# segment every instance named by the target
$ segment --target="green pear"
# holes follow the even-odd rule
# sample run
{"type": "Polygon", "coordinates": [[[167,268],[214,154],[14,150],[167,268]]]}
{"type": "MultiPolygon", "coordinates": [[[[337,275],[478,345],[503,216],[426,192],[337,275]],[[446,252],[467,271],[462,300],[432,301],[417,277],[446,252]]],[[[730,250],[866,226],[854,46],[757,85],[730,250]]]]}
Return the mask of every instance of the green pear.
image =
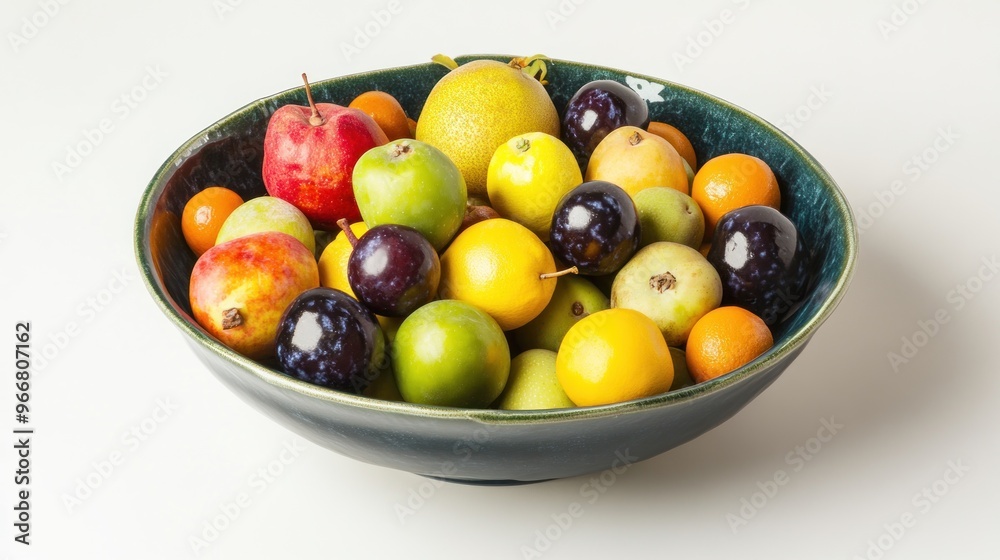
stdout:
{"type": "Polygon", "coordinates": [[[556,373],[556,352],[542,349],[533,349],[522,353],[513,358],[510,365],[510,374],[506,386],[496,402],[498,408],[506,410],[534,410],[575,407],[574,403],[568,398],[558,380],[556,373]]]}
{"type": "Polygon", "coordinates": [[[609,297],[588,280],[582,277],[571,275],[566,275],[558,278],[555,290],[548,304],[536,318],[513,332],[518,346],[523,349],[545,349],[556,352],[564,336],[574,324],[588,315],[609,308],[609,297]]]}
{"type": "Polygon", "coordinates": [[[641,232],[640,248],[659,241],[666,241],[678,243],[697,249],[700,245],[704,234],[705,222],[703,214],[697,203],[688,195],[674,189],[665,187],[654,187],[642,190],[633,197],[639,217],[641,232]]]}
{"type": "Polygon", "coordinates": [[[639,250],[617,274],[612,286],[611,307],[627,308],[642,312],[651,318],[660,329],[668,346],[680,347],[684,345],[695,322],[704,315],[721,304],[722,296],[722,284],[718,272],[699,251],[683,244],[671,242],[655,242],[639,250]]]}
{"type": "Polygon", "coordinates": [[[673,347],[668,347],[674,368],[674,376],[673,381],[669,390],[673,391],[687,387],[695,384],[693,379],[690,374],[687,364],[685,351],[679,348],[673,347]]]}

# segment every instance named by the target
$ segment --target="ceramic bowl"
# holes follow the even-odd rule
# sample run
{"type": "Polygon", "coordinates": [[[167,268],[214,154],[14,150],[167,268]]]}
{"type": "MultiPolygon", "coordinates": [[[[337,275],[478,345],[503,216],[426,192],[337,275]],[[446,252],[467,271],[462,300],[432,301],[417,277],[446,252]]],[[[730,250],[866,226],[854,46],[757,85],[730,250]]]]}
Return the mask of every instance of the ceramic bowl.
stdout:
{"type": "MultiPolygon", "coordinates": [[[[217,342],[192,319],[188,299],[188,281],[195,259],[182,237],[179,218],[186,201],[203,187],[219,183],[239,192],[245,199],[266,194],[261,178],[262,144],[269,116],[284,103],[307,104],[302,86],[251,103],[199,132],[170,155],[151,180],[139,203],[134,232],[135,251],[142,277],[160,312],[179,329],[185,341],[220,383],[263,414],[310,441],[357,460],[452,481],[483,484],[509,484],[576,476],[650,458],[701,435],[727,420],[770,385],[792,363],[843,297],[852,275],[857,253],[857,231],[848,203],[832,178],[812,156],[776,127],[730,103],[669,81],[570,61],[552,60],[548,66],[549,93],[559,111],[580,86],[595,79],[611,79],[629,85],[646,99],[652,120],[671,123],[689,135],[700,163],[725,152],[745,152],[769,162],[782,189],[782,211],[791,218],[814,251],[815,274],[809,294],[801,305],[774,330],[775,346],[745,367],[708,382],[648,398],[606,406],[538,411],[511,411],[447,408],[377,400],[336,391],[298,381],[270,366],[249,360],[217,342]]],[[[312,84],[316,100],[345,105],[364,90],[384,90],[396,96],[411,117],[417,116],[430,89],[448,70],[429,63],[334,78],[312,84]]],[[[478,55],[457,58],[459,64],[479,57],[509,61],[510,56],[478,55]]]]}

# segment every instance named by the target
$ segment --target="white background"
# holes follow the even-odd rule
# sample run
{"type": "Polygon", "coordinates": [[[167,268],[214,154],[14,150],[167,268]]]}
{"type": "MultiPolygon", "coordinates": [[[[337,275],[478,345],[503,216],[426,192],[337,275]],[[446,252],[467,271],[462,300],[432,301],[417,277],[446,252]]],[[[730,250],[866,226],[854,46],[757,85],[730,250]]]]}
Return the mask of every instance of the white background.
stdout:
{"type": "MultiPolygon", "coordinates": [[[[996,527],[1000,480],[997,344],[1000,283],[982,263],[997,256],[1000,236],[996,146],[1000,92],[999,3],[984,0],[795,2],[788,0],[688,2],[562,1],[558,0],[436,4],[407,0],[366,46],[356,35],[389,1],[332,2],[221,0],[69,2],[48,18],[38,0],[12,0],[0,6],[0,183],[3,195],[0,207],[0,340],[13,347],[15,320],[31,320],[36,348],[63,341],[44,368],[37,366],[32,385],[32,546],[13,543],[13,440],[2,442],[2,550],[8,558],[184,558],[196,556],[191,541],[242,492],[251,500],[224,530],[205,539],[204,558],[525,558],[529,546],[546,558],[662,556],[684,558],[996,558],[1000,543],[996,527]],[[592,504],[588,477],[510,488],[436,487],[414,475],[362,464],[300,440],[249,408],[212,378],[153,304],[137,276],[130,231],[140,194],[159,164],[184,140],[246,102],[298,85],[303,70],[315,79],[425,61],[437,53],[513,52],[592,62],[677,81],[725,98],[789,130],[834,176],[864,223],[857,274],[843,303],[784,376],[732,420],[707,435],[617,475],[592,504]],[[60,176],[53,168],[105,118],[114,126],[74,168],[60,176]],[[902,353],[905,338],[923,345],[904,363],[891,364],[889,352],[902,353]],[[553,525],[574,501],[583,512],[564,530],[553,525]],[[826,443],[813,440],[825,420],[842,426],[826,443]],[[118,452],[121,463],[104,477],[99,467],[118,452]],[[255,473],[269,467],[282,473],[267,483],[255,473]],[[768,483],[780,470],[788,479],[777,491],[768,483]],[[361,51],[345,57],[342,45],[357,40],[361,51]],[[796,446],[811,446],[810,460],[796,459],[796,446]],[[66,497],[90,491],[79,503],[67,507],[66,497]],[[33,33],[23,18],[45,23],[33,33]],[[401,521],[398,507],[416,504],[401,521]],[[978,291],[960,297],[958,284],[978,291]],[[126,435],[137,425],[145,440],[126,435]],[[121,96],[136,96],[127,112],[121,96]]],[[[3,366],[1,425],[13,430],[13,350],[3,366]]]]}

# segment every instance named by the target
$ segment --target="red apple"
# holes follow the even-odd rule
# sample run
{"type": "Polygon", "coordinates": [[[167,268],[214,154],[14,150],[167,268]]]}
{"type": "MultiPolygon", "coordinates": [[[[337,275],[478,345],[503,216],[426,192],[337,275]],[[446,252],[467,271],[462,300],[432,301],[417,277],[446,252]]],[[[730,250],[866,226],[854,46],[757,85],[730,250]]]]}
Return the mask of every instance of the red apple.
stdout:
{"type": "Polygon", "coordinates": [[[197,322],[210,334],[232,349],[252,359],[262,359],[272,356],[275,351],[275,339],[281,317],[286,307],[302,292],[319,286],[318,268],[314,255],[297,239],[287,234],[273,231],[252,234],[219,244],[206,251],[197,261],[191,275],[189,290],[192,312],[197,322]]]}
{"type": "Polygon", "coordinates": [[[293,204],[305,214],[316,229],[337,231],[336,222],[343,217],[353,223],[362,219],[353,193],[352,174],[356,162],[367,150],[388,142],[386,135],[371,117],[359,110],[328,103],[314,103],[307,81],[306,90],[309,106],[287,105],[280,107],[270,118],[265,136],[262,175],[268,193],[293,204]]]}

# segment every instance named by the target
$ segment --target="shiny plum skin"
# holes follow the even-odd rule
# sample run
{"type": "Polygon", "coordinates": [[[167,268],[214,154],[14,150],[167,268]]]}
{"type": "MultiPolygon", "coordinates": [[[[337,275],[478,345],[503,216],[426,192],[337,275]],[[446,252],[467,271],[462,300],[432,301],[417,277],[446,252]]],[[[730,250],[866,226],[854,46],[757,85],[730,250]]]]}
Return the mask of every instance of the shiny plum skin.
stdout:
{"type": "Polygon", "coordinates": [[[363,235],[354,247],[348,262],[348,280],[358,299],[376,314],[398,317],[405,316],[436,297],[440,277],[440,261],[437,253],[429,241],[413,228],[391,224],[373,227],[363,235]]]}
{"type": "Polygon", "coordinates": [[[551,225],[550,244],[553,255],[568,265],[575,265],[581,275],[600,275],[609,274],[621,268],[638,248],[640,236],[640,226],[636,208],[629,194],[618,186],[606,181],[590,181],[581,184],[565,195],[556,207],[551,225]]]}
{"type": "Polygon", "coordinates": [[[723,305],[735,305],[746,308],[763,319],[768,326],[773,326],[805,296],[810,279],[810,256],[807,245],[792,222],[777,210],[766,206],[749,206],[727,212],[718,223],[707,259],[717,269],[723,284],[723,305]]]}
{"type": "Polygon", "coordinates": [[[328,288],[316,288],[303,293],[289,305],[282,317],[276,339],[276,351],[279,364],[286,374],[307,382],[359,395],[387,366],[384,335],[374,315],[357,301],[344,292],[328,288]]]}
{"type": "Polygon", "coordinates": [[[645,102],[637,93],[627,86],[613,80],[596,80],[588,83],[581,87],[568,102],[562,119],[561,134],[563,140],[575,155],[582,166],[586,163],[594,149],[611,131],[622,126],[629,125],[645,129],[649,122],[648,108],[645,102]]]}

